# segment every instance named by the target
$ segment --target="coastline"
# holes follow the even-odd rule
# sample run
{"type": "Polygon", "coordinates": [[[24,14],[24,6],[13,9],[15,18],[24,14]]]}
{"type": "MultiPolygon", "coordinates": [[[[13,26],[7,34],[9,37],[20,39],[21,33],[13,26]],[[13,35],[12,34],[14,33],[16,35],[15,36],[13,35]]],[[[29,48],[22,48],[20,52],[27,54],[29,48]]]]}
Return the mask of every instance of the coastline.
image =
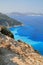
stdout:
{"type": "Polygon", "coordinates": [[[22,26],[24,26],[24,24],[20,24],[22,25],[16,25],[8,27],[7,28],[17,27],[22,26]]]}

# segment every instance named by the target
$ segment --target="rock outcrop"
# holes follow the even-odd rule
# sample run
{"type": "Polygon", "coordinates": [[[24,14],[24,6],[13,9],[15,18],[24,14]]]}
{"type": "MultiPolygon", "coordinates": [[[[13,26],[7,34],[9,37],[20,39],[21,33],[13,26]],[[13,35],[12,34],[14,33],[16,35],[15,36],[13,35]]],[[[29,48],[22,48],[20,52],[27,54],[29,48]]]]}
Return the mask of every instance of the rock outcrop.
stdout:
{"type": "Polygon", "coordinates": [[[38,53],[29,45],[27,45],[27,44],[20,41],[16,41],[9,37],[4,35],[1,33],[0,34],[0,65],[43,65],[43,56],[42,56],[38,53]]]}

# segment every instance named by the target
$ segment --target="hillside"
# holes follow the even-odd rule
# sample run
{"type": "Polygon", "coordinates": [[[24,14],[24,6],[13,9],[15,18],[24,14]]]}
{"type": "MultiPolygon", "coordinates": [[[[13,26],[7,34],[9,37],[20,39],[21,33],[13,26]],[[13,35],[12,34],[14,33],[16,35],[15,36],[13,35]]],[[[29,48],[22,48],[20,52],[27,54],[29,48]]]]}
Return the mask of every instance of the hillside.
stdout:
{"type": "Polygon", "coordinates": [[[43,65],[43,56],[40,55],[37,51],[32,48],[32,46],[28,45],[25,43],[21,41],[20,40],[16,41],[13,39],[9,37],[4,35],[0,32],[0,65],[43,65]]]}
{"type": "Polygon", "coordinates": [[[0,25],[7,26],[7,27],[12,26],[21,25],[23,24],[18,21],[7,16],[7,15],[0,13],[0,25]]]}

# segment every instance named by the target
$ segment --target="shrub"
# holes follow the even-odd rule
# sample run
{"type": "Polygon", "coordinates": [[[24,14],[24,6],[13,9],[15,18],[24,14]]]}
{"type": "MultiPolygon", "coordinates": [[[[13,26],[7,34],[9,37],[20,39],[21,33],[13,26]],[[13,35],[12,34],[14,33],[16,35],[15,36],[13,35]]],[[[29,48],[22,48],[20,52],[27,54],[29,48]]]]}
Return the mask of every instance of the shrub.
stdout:
{"type": "Polygon", "coordinates": [[[6,27],[2,27],[1,32],[3,34],[8,36],[12,38],[14,38],[14,36],[11,31],[7,28],[6,27]]]}

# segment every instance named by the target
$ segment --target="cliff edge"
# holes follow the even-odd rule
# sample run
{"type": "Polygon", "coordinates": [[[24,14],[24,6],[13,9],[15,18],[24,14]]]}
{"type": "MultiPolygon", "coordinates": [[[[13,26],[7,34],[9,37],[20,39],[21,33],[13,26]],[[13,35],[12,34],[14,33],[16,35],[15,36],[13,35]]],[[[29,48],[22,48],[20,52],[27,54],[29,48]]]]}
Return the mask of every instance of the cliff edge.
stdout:
{"type": "Polygon", "coordinates": [[[43,56],[42,56],[37,52],[29,45],[27,45],[27,44],[20,41],[16,41],[13,39],[9,37],[4,35],[0,32],[0,65],[43,65],[43,56]]]}

